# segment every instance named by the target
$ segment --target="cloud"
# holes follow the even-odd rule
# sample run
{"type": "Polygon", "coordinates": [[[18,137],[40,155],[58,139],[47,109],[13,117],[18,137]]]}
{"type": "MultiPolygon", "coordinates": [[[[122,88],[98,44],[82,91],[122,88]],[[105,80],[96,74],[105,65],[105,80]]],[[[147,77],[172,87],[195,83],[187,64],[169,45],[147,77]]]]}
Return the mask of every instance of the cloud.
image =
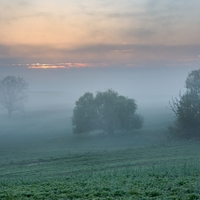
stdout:
{"type": "Polygon", "coordinates": [[[167,64],[174,63],[178,65],[186,63],[195,64],[200,64],[200,59],[193,59],[199,57],[200,45],[146,45],[124,44],[107,44],[85,45],[74,48],[59,47],[48,45],[6,45],[0,44],[0,65],[7,64],[22,64],[27,66],[30,68],[62,68],[91,67],[126,66],[137,66],[158,65],[163,66],[167,64]]]}
{"type": "Polygon", "coordinates": [[[89,37],[92,38],[94,37],[97,38],[105,35],[105,37],[112,39],[120,40],[123,39],[132,43],[149,44],[149,45],[156,44],[156,45],[163,44],[187,44],[191,43],[196,44],[193,38],[197,38],[198,34],[197,35],[198,30],[194,18],[199,22],[199,8],[200,4],[197,0],[185,1],[179,0],[175,1],[169,0],[164,1],[154,0],[150,0],[146,1],[143,1],[136,3],[136,1],[124,1],[123,6],[119,1],[111,8],[110,4],[113,4],[113,1],[109,1],[107,8],[106,5],[104,11],[100,5],[94,12],[94,9],[86,9],[83,13],[88,17],[90,21],[90,26],[86,28],[88,28],[89,37]],[[190,38],[189,35],[194,35],[190,38]],[[121,8],[118,6],[121,5],[121,8]],[[95,23],[97,24],[95,27],[95,23]],[[109,37],[113,34],[113,36],[109,37]]]}
{"type": "Polygon", "coordinates": [[[95,44],[108,43],[115,44],[124,42],[134,44],[156,45],[167,44],[187,44],[191,43],[195,44],[199,34],[197,25],[200,18],[198,13],[200,4],[197,0],[186,1],[180,0],[175,1],[169,0],[164,1],[152,0],[147,0],[136,1],[124,0],[122,4],[119,0],[115,1],[111,0],[107,1],[96,0],[87,2],[88,1],[39,1],[29,2],[27,5],[25,0],[16,1],[12,4],[5,0],[3,4],[7,5],[7,9],[3,9],[0,13],[0,24],[2,24],[2,29],[0,36],[2,42],[9,42],[29,44],[37,44],[42,43],[48,44],[52,43],[57,44],[68,44],[73,45],[88,44],[95,44]],[[193,20],[195,17],[196,21],[193,20]]]}
{"type": "Polygon", "coordinates": [[[45,64],[35,63],[37,64],[28,65],[28,68],[33,69],[60,69],[67,68],[63,65],[57,65],[45,64]]]}
{"type": "Polygon", "coordinates": [[[44,11],[40,11],[36,10],[30,1],[18,0],[20,1],[10,1],[2,0],[0,11],[3,14],[1,15],[0,13],[0,23],[9,24],[9,26],[11,22],[15,22],[16,21],[25,19],[29,20],[31,18],[39,18],[43,17],[44,18],[48,18],[50,15],[50,13],[44,11]]]}
{"type": "Polygon", "coordinates": [[[30,18],[39,18],[43,17],[44,18],[52,16],[48,13],[43,12],[39,12],[37,13],[33,13],[25,14],[25,13],[17,15],[13,14],[5,16],[0,16],[1,23],[4,22],[4,23],[8,23],[10,24],[12,22],[24,19],[26,19],[26,20],[30,18]]]}
{"type": "Polygon", "coordinates": [[[38,63],[34,64],[27,64],[26,66],[31,69],[63,69],[74,68],[78,68],[95,67],[105,67],[109,66],[105,63],[63,63],[49,64],[45,64],[38,63]]]}

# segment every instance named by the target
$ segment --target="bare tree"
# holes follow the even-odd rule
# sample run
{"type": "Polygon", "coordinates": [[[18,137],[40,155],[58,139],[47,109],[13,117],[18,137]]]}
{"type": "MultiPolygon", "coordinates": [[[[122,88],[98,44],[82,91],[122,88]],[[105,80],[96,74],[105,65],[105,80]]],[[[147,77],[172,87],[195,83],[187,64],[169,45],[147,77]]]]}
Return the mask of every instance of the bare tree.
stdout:
{"type": "Polygon", "coordinates": [[[19,110],[23,110],[24,106],[24,104],[27,100],[27,94],[28,84],[23,78],[12,76],[8,76],[1,80],[0,83],[0,103],[5,110],[6,108],[8,112],[8,116],[11,117],[13,111],[19,110]]]}

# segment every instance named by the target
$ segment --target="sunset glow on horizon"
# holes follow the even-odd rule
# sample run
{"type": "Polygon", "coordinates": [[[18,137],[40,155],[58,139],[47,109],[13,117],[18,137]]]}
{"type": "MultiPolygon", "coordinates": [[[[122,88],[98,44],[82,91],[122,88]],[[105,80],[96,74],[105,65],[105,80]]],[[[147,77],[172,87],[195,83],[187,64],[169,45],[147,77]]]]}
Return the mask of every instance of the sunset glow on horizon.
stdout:
{"type": "Polygon", "coordinates": [[[61,65],[59,66],[54,65],[42,64],[39,63],[35,64],[28,66],[28,68],[33,69],[53,69],[64,68],[66,67],[61,65]]]}
{"type": "MultiPolygon", "coordinates": [[[[57,65],[49,64],[43,64],[37,63],[35,64],[27,64],[28,68],[33,69],[58,69],[73,68],[79,68],[90,67],[94,67],[98,65],[94,63],[58,63],[57,65]]],[[[100,67],[107,66],[107,64],[103,63],[98,63],[99,68],[100,67]]]]}

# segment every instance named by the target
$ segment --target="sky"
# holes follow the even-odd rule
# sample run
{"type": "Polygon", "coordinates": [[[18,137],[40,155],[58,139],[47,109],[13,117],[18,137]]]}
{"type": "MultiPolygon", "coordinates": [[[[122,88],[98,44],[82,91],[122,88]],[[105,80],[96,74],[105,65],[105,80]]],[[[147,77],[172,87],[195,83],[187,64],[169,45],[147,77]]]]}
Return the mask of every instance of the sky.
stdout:
{"type": "MultiPolygon", "coordinates": [[[[153,72],[157,70],[163,69],[162,74],[171,69],[176,71],[177,75],[182,73],[184,76],[192,69],[198,68],[200,63],[200,1],[198,0],[130,0],[62,0],[37,0],[33,1],[23,0],[0,0],[0,78],[10,74],[23,76],[31,81],[39,82],[38,87],[45,89],[41,80],[35,80],[38,76],[43,78],[49,86],[52,77],[62,78],[60,85],[63,85],[64,73],[70,75],[70,79],[88,79],[94,80],[94,76],[103,78],[105,74],[110,73],[113,77],[115,72],[118,77],[123,76],[124,80],[131,73],[137,74],[138,69],[145,69],[147,73],[152,73],[152,82],[155,78],[153,72]],[[104,75],[98,75],[100,69],[104,69],[104,75]],[[130,73],[130,68],[136,71],[130,73]],[[184,73],[176,70],[181,70],[185,69],[184,73]],[[94,68],[99,70],[91,70],[94,68]]],[[[136,79],[142,79],[138,75],[136,79]]],[[[139,73],[143,76],[145,72],[139,73]]],[[[172,86],[177,80],[173,81],[172,86]]]]}

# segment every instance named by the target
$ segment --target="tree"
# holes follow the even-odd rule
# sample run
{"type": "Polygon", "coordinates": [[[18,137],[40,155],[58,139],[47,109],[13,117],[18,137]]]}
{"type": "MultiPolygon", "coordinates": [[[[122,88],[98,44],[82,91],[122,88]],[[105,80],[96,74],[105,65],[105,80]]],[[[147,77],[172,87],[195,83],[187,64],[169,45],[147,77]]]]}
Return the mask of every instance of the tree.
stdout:
{"type": "Polygon", "coordinates": [[[186,80],[185,86],[186,86],[187,91],[193,92],[199,95],[200,95],[200,69],[198,70],[194,70],[190,73],[189,74],[186,80]]]}
{"type": "Polygon", "coordinates": [[[129,130],[138,129],[142,128],[143,123],[143,119],[142,116],[136,113],[137,107],[137,105],[134,99],[130,99],[123,96],[119,96],[118,98],[117,109],[116,107],[118,114],[117,112],[118,120],[118,124],[121,130],[129,130]]]}
{"type": "Polygon", "coordinates": [[[136,113],[137,107],[134,99],[130,99],[123,96],[118,95],[118,93],[110,89],[104,92],[97,92],[95,98],[92,93],[86,93],[81,97],[79,99],[76,103],[73,114],[72,122],[74,127],[74,133],[82,133],[89,132],[95,130],[101,130],[110,134],[113,134],[115,130],[125,130],[130,131],[134,129],[138,129],[142,127],[143,123],[143,118],[136,113]]]}
{"type": "Polygon", "coordinates": [[[5,110],[6,108],[8,112],[8,116],[11,117],[13,111],[19,110],[23,110],[24,106],[25,101],[26,103],[27,97],[27,93],[28,85],[26,81],[22,78],[13,76],[8,76],[1,80],[0,83],[0,103],[5,110]]]}
{"type": "Polygon", "coordinates": [[[117,107],[118,94],[112,90],[108,89],[110,90],[108,90],[104,92],[97,92],[95,100],[96,107],[97,113],[98,120],[97,118],[98,123],[98,127],[99,129],[109,133],[113,133],[116,128],[117,124],[117,111],[116,107],[117,107]]]}
{"type": "Polygon", "coordinates": [[[74,128],[73,127],[73,132],[76,133],[82,133],[89,132],[93,130],[94,130],[95,124],[96,114],[94,102],[94,98],[92,93],[86,92],[82,97],[81,96],[77,102],[76,100],[76,106],[73,111],[72,123],[74,128]]]}
{"type": "Polygon", "coordinates": [[[172,130],[174,131],[171,131],[177,135],[175,136],[186,138],[199,137],[200,135],[199,133],[200,129],[200,70],[195,70],[190,73],[189,74],[187,78],[185,83],[186,91],[183,95],[179,94],[179,98],[177,98],[173,99],[171,104],[170,105],[172,110],[175,114],[176,118],[175,126],[172,130]]]}

